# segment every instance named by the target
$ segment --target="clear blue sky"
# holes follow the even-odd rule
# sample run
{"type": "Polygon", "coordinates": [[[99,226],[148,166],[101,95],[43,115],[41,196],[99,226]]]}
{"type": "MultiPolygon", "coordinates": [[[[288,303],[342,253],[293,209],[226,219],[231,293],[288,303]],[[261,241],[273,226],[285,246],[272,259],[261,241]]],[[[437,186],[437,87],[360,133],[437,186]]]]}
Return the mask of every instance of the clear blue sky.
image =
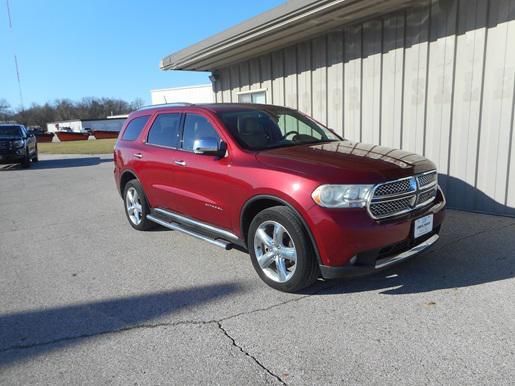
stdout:
{"type": "Polygon", "coordinates": [[[63,98],[77,100],[83,97],[114,97],[129,100],[140,98],[150,102],[150,89],[209,83],[206,73],[160,71],[159,61],[167,55],[280,4],[285,0],[270,0],[250,1],[242,0],[196,1],[164,0],[160,1],[110,0],[9,0],[13,25],[9,30],[6,1],[0,0],[0,99],[5,98],[14,109],[20,105],[13,54],[15,49],[18,58],[25,106],[63,98]]]}

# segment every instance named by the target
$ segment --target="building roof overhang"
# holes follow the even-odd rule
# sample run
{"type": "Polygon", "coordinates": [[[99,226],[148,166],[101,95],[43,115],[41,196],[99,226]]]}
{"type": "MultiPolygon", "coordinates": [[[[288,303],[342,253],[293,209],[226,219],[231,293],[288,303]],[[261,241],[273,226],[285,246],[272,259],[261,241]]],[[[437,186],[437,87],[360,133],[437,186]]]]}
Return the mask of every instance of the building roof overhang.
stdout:
{"type": "Polygon", "coordinates": [[[283,4],[186,48],[172,54],[162,59],[160,66],[162,70],[213,71],[244,60],[314,37],[330,30],[368,18],[393,11],[414,3],[418,3],[425,0],[291,0],[283,4]]]}

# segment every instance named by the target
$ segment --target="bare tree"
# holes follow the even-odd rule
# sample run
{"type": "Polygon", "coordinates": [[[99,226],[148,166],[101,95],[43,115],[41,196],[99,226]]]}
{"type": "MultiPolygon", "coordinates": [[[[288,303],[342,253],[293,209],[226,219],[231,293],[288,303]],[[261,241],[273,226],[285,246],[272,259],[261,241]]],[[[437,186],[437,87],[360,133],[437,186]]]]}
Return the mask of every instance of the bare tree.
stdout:
{"type": "Polygon", "coordinates": [[[57,100],[52,103],[45,103],[44,105],[34,104],[31,107],[19,110],[15,113],[11,112],[9,105],[6,101],[0,99],[0,120],[3,113],[6,117],[4,120],[10,119],[15,120],[28,126],[38,126],[45,129],[48,122],[61,121],[77,119],[101,119],[111,115],[117,115],[126,114],[137,109],[142,106],[144,102],[139,98],[130,103],[121,99],[87,97],[77,102],[66,99],[57,100]]]}
{"type": "Polygon", "coordinates": [[[11,108],[9,103],[4,99],[0,99],[0,120],[3,121],[7,121],[11,118],[12,114],[11,108]]]}
{"type": "Polygon", "coordinates": [[[131,102],[130,107],[133,110],[137,110],[145,105],[145,101],[144,100],[140,98],[137,98],[131,102]]]}

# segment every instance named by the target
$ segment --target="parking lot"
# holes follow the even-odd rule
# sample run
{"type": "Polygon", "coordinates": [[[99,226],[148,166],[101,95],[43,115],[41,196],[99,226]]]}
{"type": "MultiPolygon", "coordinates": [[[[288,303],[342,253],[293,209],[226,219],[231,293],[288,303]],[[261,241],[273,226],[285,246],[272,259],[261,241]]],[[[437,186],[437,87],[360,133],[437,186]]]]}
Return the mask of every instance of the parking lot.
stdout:
{"type": "Polygon", "coordinates": [[[256,275],[247,255],[237,250],[226,251],[179,233],[162,229],[144,233],[133,230],[127,222],[113,179],[111,156],[46,156],[29,170],[0,165],[0,384],[46,383],[189,384],[449,384],[512,384],[515,378],[515,219],[449,211],[440,242],[429,252],[378,275],[348,281],[320,282],[303,294],[286,294],[268,288],[256,275]]]}

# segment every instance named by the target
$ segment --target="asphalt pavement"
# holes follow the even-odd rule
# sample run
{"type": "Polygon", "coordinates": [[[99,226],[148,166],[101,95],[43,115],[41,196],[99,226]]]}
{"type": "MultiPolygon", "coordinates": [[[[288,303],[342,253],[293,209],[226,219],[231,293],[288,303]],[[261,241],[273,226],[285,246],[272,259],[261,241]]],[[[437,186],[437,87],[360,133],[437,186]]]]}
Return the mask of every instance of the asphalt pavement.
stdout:
{"type": "Polygon", "coordinates": [[[320,282],[302,294],[285,294],[269,288],[258,278],[246,254],[237,250],[226,251],[179,233],[163,229],[137,233],[128,224],[113,179],[112,156],[58,156],[42,155],[42,160],[27,171],[15,166],[0,166],[0,383],[5,384],[293,384],[297,385],[328,384],[513,384],[515,380],[515,219],[467,213],[449,210],[439,243],[430,251],[377,275],[345,281],[320,282]]]}

